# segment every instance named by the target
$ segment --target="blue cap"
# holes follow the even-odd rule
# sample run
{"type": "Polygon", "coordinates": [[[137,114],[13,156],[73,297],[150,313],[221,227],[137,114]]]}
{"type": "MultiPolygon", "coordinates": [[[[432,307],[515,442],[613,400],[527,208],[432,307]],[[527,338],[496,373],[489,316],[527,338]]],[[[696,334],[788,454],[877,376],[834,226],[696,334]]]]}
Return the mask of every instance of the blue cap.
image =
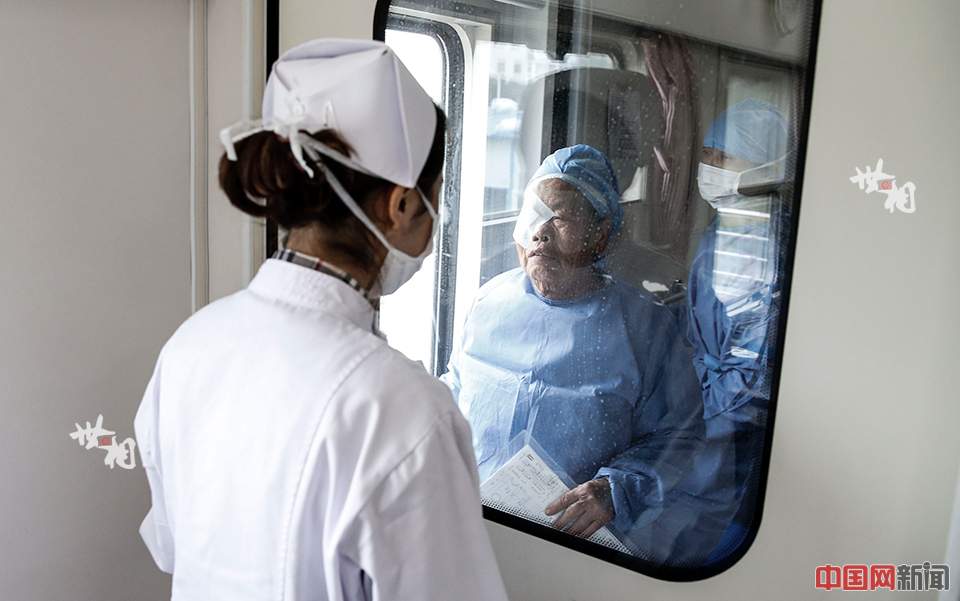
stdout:
{"type": "Polygon", "coordinates": [[[618,230],[623,220],[623,210],[620,204],[620,195],[617,177],[613,166],[608,158],[601,152],[587,145],[581,144],[558,150],[546,158],[533,176],[529,185],[533,185],[545,179],[560,179],[576,187],[591,204],[601,218],[612,220],[611,236],[618,230]]]}
{"type": "Polygon", "coordinates": [[[786,154],[790,135],[787,119],[779,109],[771,104],[754,98],[749,98],[727,108],[709,127],[702,146],[714,148],[726,153],[760,164],[776,161],[786,154]]]}

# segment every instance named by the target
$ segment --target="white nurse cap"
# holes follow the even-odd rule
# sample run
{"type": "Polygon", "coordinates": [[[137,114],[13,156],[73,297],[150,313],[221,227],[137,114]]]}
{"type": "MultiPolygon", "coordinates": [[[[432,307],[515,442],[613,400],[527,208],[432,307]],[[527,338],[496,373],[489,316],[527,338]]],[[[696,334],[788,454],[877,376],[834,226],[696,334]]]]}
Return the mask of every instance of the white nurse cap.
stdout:
{"type": "Polygon", "coordinates": [[[314,172],[303,157],[304,151],[314,161],[322,154],[360,172],[373,175],[407,188],[415,187],[433,143],[437,121],[434,103],[391,49],[382,42],[338,39],[320,39],[303,44],[283,54],[274,65],[265,88],[261,120],[239,122],[221,131],[220,137],[230,160],[237,160],[233,143],[260,131],[271,131],[290,140],[291,151],[309,176],[314,172]],[[355,156],[350,158],[298,131],[303,130],[313,133],[326,128],[335,129],[354,150],[355,156]]]}

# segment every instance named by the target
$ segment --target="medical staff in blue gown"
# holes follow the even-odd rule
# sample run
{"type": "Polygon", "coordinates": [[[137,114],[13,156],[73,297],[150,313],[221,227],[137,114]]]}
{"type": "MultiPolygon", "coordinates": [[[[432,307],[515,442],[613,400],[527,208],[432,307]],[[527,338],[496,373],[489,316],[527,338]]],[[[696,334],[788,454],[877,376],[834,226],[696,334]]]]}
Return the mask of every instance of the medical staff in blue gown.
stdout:
{"type": "Polygon", "coordinates": [[[705,450],[696,458],[694,470],[670,497],[656,537],[677,539],[670,560],[681,563],[700,563],[718,560],[737,547],[744,538],[752,518],[753,498],[764,436],[780,290],[790,211],[780,196],[790,138],[787,120],[775,106],[750,98],[729,107],[710,126],[703,142],[698,175],[699,195],[718,211],[704,234],[692,264],[687,291],[686,330],[703,395],[703,411],[707,433],[705,450]]]}
{"type": "Polygon", "coordinates": [[[561,149],[546,159],[528,185],[514,235],[522,267],[489,280],[478,292],[444,377],[473,429],[475,449],[482,477],[510,457],[501,457],[510,440],[526,431],[578,486],[547,508],[547,515],[559,515],[553,525],[585,538],[607,523],[624,533],[657,517],[665,495],[689,473],[703,434],[702,405],[697,379],[677,323],[670,311],[650,296],[605,273],[602,261],[609,241],[623,220],[616,175],[606,155],[586,145],[561,149]]]}

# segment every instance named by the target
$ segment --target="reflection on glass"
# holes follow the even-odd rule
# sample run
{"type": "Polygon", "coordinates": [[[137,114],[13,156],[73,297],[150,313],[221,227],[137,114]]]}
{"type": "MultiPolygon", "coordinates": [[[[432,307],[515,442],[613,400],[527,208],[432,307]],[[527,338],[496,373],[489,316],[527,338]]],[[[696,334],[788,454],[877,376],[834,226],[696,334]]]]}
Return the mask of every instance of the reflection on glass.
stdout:
{"type": "Polygon", "coordinates": [[[770,394],[770,354],[773,347],[780,292],[779,270],[783,265],[785,244],[778,243],[789,222],[790,209],[779,200],[779,189],[784,181],[790,127],[784,114],[771,104],[751,97],[728,108],[708,127],[701,150],[698,177],[699,195],[717,211],[704,233],[692,262],[687,293],[686,330],[703,393],[703,415],[706,421],[706,445],[696,459],[692,473],[668,496],[664,516],[650,537],[673,542],[668,558],[675,563],[695,564],[719,560],[739,546],[750,529],[754,499],[745,497],[750,484],[756,485],[770,394]]]}
{"type": "Polygon", "coordinates": [[[548,516],[560,514],[554,526],[585,538],[608,524],[624,535],[656,518],[662,507],[664,491],[671,490],[690,469],[703,434],[702,403],[695,373],[674,316],[652,296],[638,291],[604,270],[606,247],[624,219],[617,177],[608,158],[592,147],[581,145],[560,150],[548,157],[530,182],[513,236],[521,267],[496,276],[481,288],[465,322],[462,344],[453,352],[446,380],[473,430],[482,480],[495,473],[507,459],[502,452],[519,434],[526,432],[577,485],[545,509],[548,516]]]}
{"type": "Polygon", "coordinates": [[[775,355],[788,243],[794,224],[797,115],[802,113],[812,1],[772,7],[764,0],[730,3],[688,0],[681,4],[600,0],[560,3],[547,0],[468,0],[454,4],[423,0],[396,0],[393,14],[453,28],[463,46],[464,62],[446,64],[451,93],[463,98],[462,150],[460,195],[455,200],[459,234],[453,251],[437,260],[456,272],[456,284],[438,289],[436,302],[455,316],[451,346],[437,349],[451,358],[445,379],[472,427],[484,498],[488,506],[562,529],[569,535],[621,550],[620,563],[688,568],[716,565],[737,556],[755,523],[773,381],[780,360],[775,355]]]}
{"type": "Polygon", "coordinates": [[[594,53],[585,55],[566,54],[562,60],[552,60],[544,50],[532,50],[523,45],[480,41],[477,52],[489,53],[490,63],[496,67],[490,72],[487,122],[483,220],[483,262],[480,282],[485,282],[500,273],[518,266],[511,233],[522,199],[524,189],[532,171],[524,155],[522,125],[525,111],[542,112],[542,107],[531,107],[532,102],[542,103],[542,92],[537,91],[547,77],[577,68],[591,67],[611,70],[615,65],[609,56],[594,53]]]}

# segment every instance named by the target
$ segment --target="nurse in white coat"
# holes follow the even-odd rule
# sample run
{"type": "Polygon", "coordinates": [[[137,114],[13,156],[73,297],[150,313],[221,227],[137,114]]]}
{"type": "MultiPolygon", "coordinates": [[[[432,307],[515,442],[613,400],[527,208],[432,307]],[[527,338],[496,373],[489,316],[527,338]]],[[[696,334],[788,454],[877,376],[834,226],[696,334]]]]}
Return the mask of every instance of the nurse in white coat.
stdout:
{"type": "Polygon", "coordinates": [[[389,48],[376,41],[317,40],[289,51],[274,65],[265,94],[262,121],[238,124],[221,134],[227,151],[220,164],[220,182],[232,203],[249,214],[274,218],[291,232],[285,250],[265,262],[248,288],[205,307],[187,320],[164,346],[135,420],[137,442],[150,484],[153,504],[139,531],[160,569],[173,575],[172,600],[216,601],[399,599],[501,600],[506,598],[482,518],[471,432],[445,386],[387,344],[375,328],[375,299],[396,289],[412,275],[432,249],[444,145],[444,117],[389,48]]]}

